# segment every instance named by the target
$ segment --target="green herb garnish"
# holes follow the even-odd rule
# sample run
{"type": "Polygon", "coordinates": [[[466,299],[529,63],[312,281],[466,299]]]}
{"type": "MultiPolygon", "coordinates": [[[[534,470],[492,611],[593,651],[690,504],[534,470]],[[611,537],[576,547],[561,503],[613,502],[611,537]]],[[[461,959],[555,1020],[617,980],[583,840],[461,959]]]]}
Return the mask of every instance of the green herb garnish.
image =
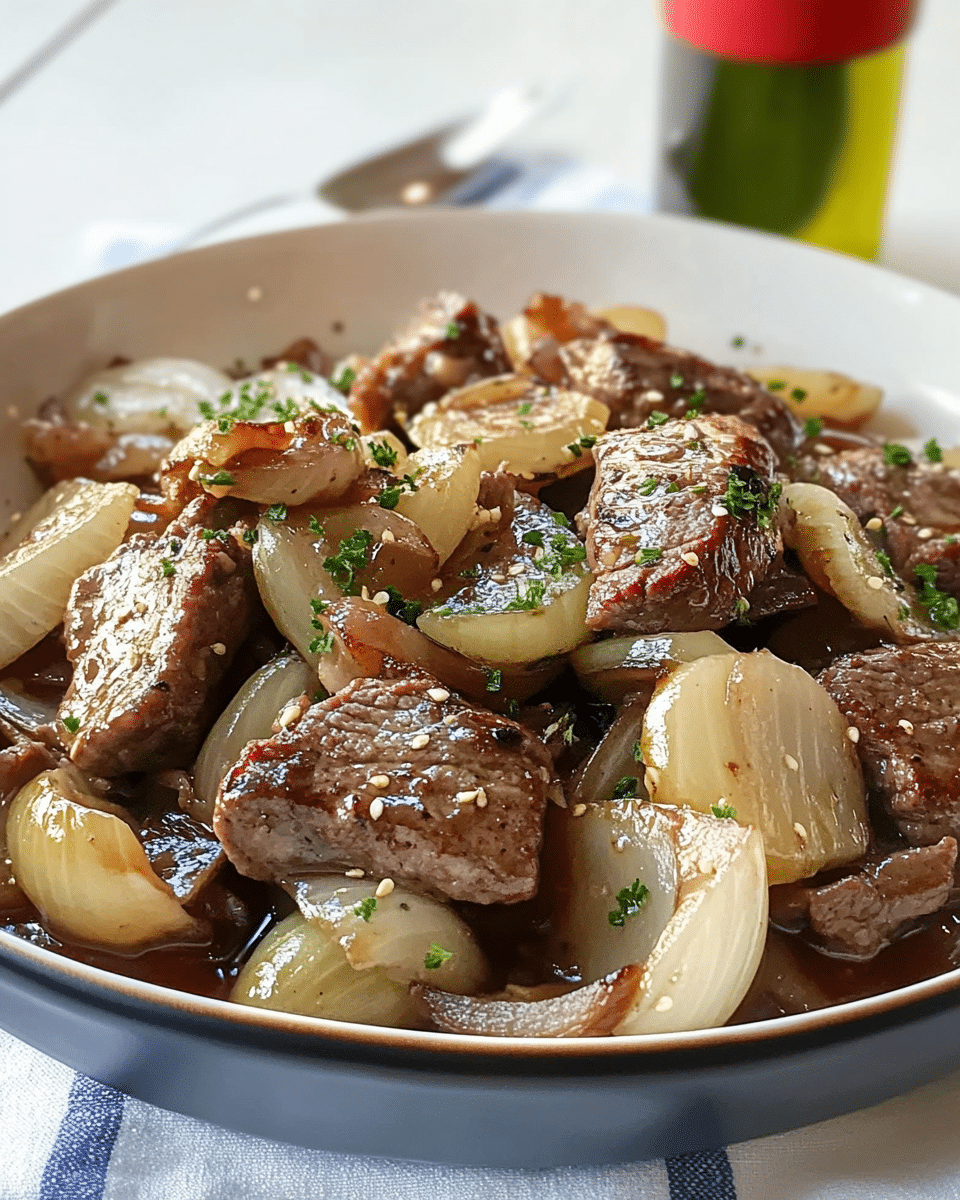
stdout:
{"type": "Polygon", "coordinates": [[[922,584],[917,594],[918,602],[926,608],[932,624],[942,629],[955,629],[960,627],[960,608],[956,598],[936,587],[936,568],[931,564],[920,564],[915,567],[915,574],[922,584]]]}
{"type": "Polygon", "coordinates": [[[80,720],[73,716],[69,715],[65,715],[61,718],[61,722],[70,734],[75,734],[79,731],[80,725],[80,720]]]}
{"type": "Polygon", "coordinates": [[[163,558],[161,561],[161,566],[163,577],[167,578],[174,575],[176,567],[168,558],[163,558]]]}
{"type": "Polygon", "coordinates": [[[344,366],[338,375],[330,379],[331,385],[340,392],[345,395],[349,392],[353,384],[357,377],[357,372],[349,366],[344,366]]]}
{"type": "Polygon", "coordinates": [[[384,589],[389,597],[386,607],[389,614],[398,618],[410,626],[414,626],[417,619],[423,611],[423,604],[416,600],[406,600],[398,589],[389,585],[384,589]]]}
{"type": "Polygon", "coordinates": [[[504,611],[528,611],[542,607],[544,602],[546,585],[543,580],[529,581],[525,594],[521,595],[518,587],[518,596],[504,606],[504,611]]]}
{"type": "Polygon", "coordinates": [[[894,465],[906,467],[911,465],[913,460],[910,452],[906,447],[901,444],[893,443],[883,443],[882,449],[885,463],[889,465],[894,465]]]}
{"type": "Polygon", "coordinates": [[[99,406],[105,406],[109,404],[110,400],[108,394],[101,390],[98,390],[93,397],[93,403],[99,406]]]}
{"type": "Polygon", "coordinates": [[[368,441],[367,445],[374,461],[379,467],[387,469],[394,467],[398,458],[397,451],[385,440],[381,442],[368,441]]]}
{"type": "Polygon", "coordinates": [[[637,795],[639,788],[638,780],[633,776],[622,776],[615,785],[613,791],[613,799],[628,798],[632,798],[637,795]]]}
{"type": "Polygon", "coordinates": [[[365,922],[369,922],[371,917],[377,908],[377,899],[374,897],[366,897],[355,906],[353,910],[354,914],[358,916],[365,922]]]}
{"type": "Polygon", "coordinates": [[[277,503],[270,506],[266,511],[266,517],[273,522],[282,522],[287,519],[288,511],[287,505],[283,503],[277,503]]]}
{"type": "Polygon", "coordinates": [[[647,566],[659,562],[663,556],[663,548],[659,547],[646,547],[637,551],[634,557],[635,564],[639,566],[647,566]]]}
{"type": "Polygon", "coordinates": [[[640,740],[636,740],[633,749],[633,755],[634,761],[640,764],[644,762],[642,754],[642,749],[640,740]]]}
{"type": "Polygon", "coordinates": [[[199,475],[199,480],[204,486],[221,487],[227,487],[232,486],[235,482],[234,477],[228,472],[224,470],[219,470],[213,475],[199,475]]]}
{"type": "Polygon", "coordinates": [[[437,943],[433,942],[425,956],[424,961],[424,967],[431,970],[439,968],[445,962],[453,957],[453,952],[445,949],[437,943]]]}
{"type": "Polygon", "coordinates": [[[895,575],[889,555],[884,551],[876,551],[876,557],[885,575],[889,578],[894,578],[895,575]]]}
{"type": "Polygon", "coordinates": [[[538,530],[529,530],[522,535],[521,542],[541,548],[544,546],[544,537],[542,532],[538,530]]]}
{"type": "Polygon", "coordinates": [[[804,388],[796,387],[791,390],[790,396],[796,403],[802,403],[807,397],[808,393],[804,388]]]}
{"type": "Polygon", "coordinates": [[[325,654],[331,652],[334,646],[334,635],[331,630],[311,640],[308,647],[311,653],[316,653],[325,654]]]}
{"type": "Polygon", "coordinates": [[[638,488],[639,493],[644,496],[650,496],[656,489],[660,481],[657,477],[652,476],[648,476],[638,488]]]}
{"type": "Polygon", "coordinates": [[[736,816],[736,810],[732,805],[723,804],[721,805],[711,805],[711,811],[714,816],[721,819],[734,819],[736,816]]]}
{"type": "Polygon", "coordinates": [[[493,693],[501,691],[502,687],[502,670],[488,667],[484,668],[486,679],[486,691],[493,693]]]}
{"type": "Polygon", "coordinates": [[[805,438],[813,439],[818,438],[824,427],[824,421],[822,417],[811,417],[805,422],[804,427],[805,438]]]}
{"type": "Polygon", "coordinates": [[[627,917],[636,915],[642,910],[649,896],[649,889],[644,885],[640,883],[639,879],[635,879],[631,885],[618,891],[617,898],[618,908],[608,913],[608,920],[611,926],[623,928],[627,917]]]}
{"type": "Polygon", "coordinates": [[[736,349],[742,348],[745,344],[746,339],[741,335],[737,335],[731,338],[731,346],[736,349]]]}
{"type": "Polygon", "coordinates": [[[367,529],[357,529],[347,538],[342,541],[336,554],[328,556],[323,560],[323,567],[331,576],[334,582],[346,593],[354,587],[356,574],[367,566],[369,562],[368,550],[373,542],[373,535],[367,529]]]}
{"type": "Polygon", "coordinates": [[[532,411],[533,406],[532,401],[522,401],[518,407],[518,415],[522,417],[528,416],[532,411]]]}
{"type": "Polygon", "coordinates": [[[749,515],[754,515],[761,528],[769,528],[773,515],[776,512],[783,486],[778,483],[768,484],[752,469],[745,467],[736,467],[729,472],[726,491],[719,501],[735,519],[740,520],[749,515]]]}
{"type": "Polygon", "coordinates": [[[684,383],[684,379],[678,372],[674,371],[671,375],[669,381],[669,386],[672,388],[677,388],[682,387],[684,383]]]}
{"type": "Polygon", "coordinates": [[[663,425],[670,419],[669,414],[663,410],[655,409],[648,416],[646,424],[648,429],[653,429],[663,425]]]}
{"type": "Polygon", "coordinates": [[[451,321],[445,326],[444,336],[445,340],[455,340],[460,337],[462,330],[460,323],[456,321],[451,321]]]}
{"type": "Polygon", "coordinates": [[[767,382],[766,386],[768,390],[776,392],[785,389],[786,385],[786,382],[782,380],[774,380],[767,382]]]}
{"type": "Polygon", "coordinates": [[[933,463],[941,463],[943,460],[943,451],[939,444],[935,438],[930,438],[923,447],[924,453],[929,461],[933,463]]]}
{"type": "Polygon", "coordinates": [[[311,532],[318,537],[325,537],[325,532],[324,527],[315,515],[311,514],[309,518],[308,526],[311,532]]]}
{"type": "Polygon", "coordinates": [[[901,504],[897,504],[891,512],[890,515],[891,519],[900,517],[904,512],[904,506],[901,504]]]}

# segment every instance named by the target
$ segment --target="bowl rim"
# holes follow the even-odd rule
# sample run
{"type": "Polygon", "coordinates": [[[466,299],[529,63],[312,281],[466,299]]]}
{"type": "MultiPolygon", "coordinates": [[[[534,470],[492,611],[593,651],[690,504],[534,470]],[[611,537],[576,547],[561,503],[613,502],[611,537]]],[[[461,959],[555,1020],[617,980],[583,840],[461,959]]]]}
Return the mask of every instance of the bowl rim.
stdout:
{"type": "MultiPolygon", "coordinates": [[[[743,1024],[690,1031],[597,1038],[495,1038],[357,1024],[246,1006],[139,980],[71,959],[0,929],[0,965],[44,980],[61,990],[90,996],[97,1005],[146,1006],[154,1020],[172,1014],[203,1023],[208,1032],[226,1037],[260,1031],[270,1036],[291,1035],[341,1057],[372,1050],[423,1052],[422,1069],[436,1071],[439,1059],[452,1054],[489,1067],[550,1062],[573,1069],[603,1060],[648,1061],[650,1057],[721,1050],[779,1049],[792,1038],[813,1035],[853,1037],[877,1024],[919,1019],[931,1001],[960,1003],[960,968],[883,993],[808,1012],[743,1024]]],[[[183,259],[200,260],[228,253],[241,256],[254,248],[333,236],[366,226],[400,230],[417,225],[435,223],[489,224],[495,226],[580,223],[705,229],[709,236],[734,244],[767,243],[789,257],[830,259],[834,268],[871,281],[909,285],[915,297],[955,307],[960,318],[960,296],[880,265],[768,233],[685,216],[610,212],[534,212],[527,210],[444,209],[364,213],[348,219],[215,242],[90,278],[31,300],[0,315],[0,336],[7,324],[58,299],[74,298],[136,275],[172,269],[183,259]]]]}

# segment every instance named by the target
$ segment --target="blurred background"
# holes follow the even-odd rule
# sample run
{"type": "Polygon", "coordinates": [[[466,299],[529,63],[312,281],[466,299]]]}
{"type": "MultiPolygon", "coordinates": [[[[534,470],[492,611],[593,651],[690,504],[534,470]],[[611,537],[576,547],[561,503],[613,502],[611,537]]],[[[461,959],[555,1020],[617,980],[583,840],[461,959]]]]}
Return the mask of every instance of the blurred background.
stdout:
{"type": "MultiPolygon", "coordinates": [[[[310,197],[313,185],[357,160],[482,106],[500,87],[537,85],[546,99],[544,110],[517,133],[506,149],[522,173],[494,202],[506,206],[652,208],[663,39],[655,0],[406,0],[101,0],[0,0],[0,312],[91,274],[195,239],[208,222],[266,198],[285,197],[285,202],[223,227],[217,237],[339,218],[337,210],[310,197]]],[[[881,261],[914,276],[960,292],[960,2],[925,0],[911,37],[889,190],[881,261]]]]}

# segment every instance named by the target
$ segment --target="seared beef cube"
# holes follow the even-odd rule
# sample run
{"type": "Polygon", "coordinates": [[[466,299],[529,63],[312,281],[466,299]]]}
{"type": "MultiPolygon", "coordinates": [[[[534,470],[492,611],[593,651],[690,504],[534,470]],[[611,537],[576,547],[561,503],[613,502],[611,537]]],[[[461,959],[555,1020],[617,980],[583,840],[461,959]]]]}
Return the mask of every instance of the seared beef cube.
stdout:
{"type": "Polygon", "coordinates": [[[458,899],[483,903],[520,901],[536,894],[546,790],[552,779],[552,759],[540,740],[514,722],[463,702],[430,676],[420,673],[401,680],[359,679],[307,711],[299,722],[269,739],[250,743],[222,782],[213,823],[229,858],[241,872],[258,879],[282,879],[316,869],[352,868],[458,899]]]}
{"type": "Polygon", "coordinates": [[[360,372],[351,389],[351,404],[366,430],[376,430],[398,425],[402,427],[430,401],[436,401],[450,390],[480,379],[507,373],[512,369],[495,320],[456,293],[443,292],[426,304],[414,324],[394,339],[360,372]]]}
{"type": "Polygon", "coordinates": [[[960,838],[960,643],[932,642],[854,653],[839,659],[818,677],[853,727],[859,731],[857,747],[868,785],[878,793],[890,811],[900,831],[912,845],[932,845],[948,834],[960,838]]]}
{"type": "Polygon", "coordinates": [[[750,424],[768,440],[782,460],[794,453],[802,438],[798,424],[785,403],[752,378],[732,368],[718,366],[689,353],[639,335],[620,333],[570,342],[558,351],[566,367],[570,386],[601,401],[611,409],[610,429],[643,427],[652,413],[659,411],[677,417],[696,412],[734,414],[750,424]]]}
{"type": "Polygon", "coordinates": [[[818,595],[806,575],[788,566],[782,558],[778,558],[767,575],[757,586],[748,598],[748,606],[743,615],[744,620],[754,622],[770,616],[797,611],[818,605],[818,595]]]}
{"type": "Polygon", "coordinates": [[[910,583],[916,584],[915,568],[921,564],[931,564],[937,568],[936,586],[960,598],[960,471],[948,469],[942,464],[917,460],[905,465],[889,462],[881,446],[843,452],[818,461],[809,477],[815,482],[834,491],[864,523],[876,517],[883,522],[885,548],[895,569],[910,583]]]}
{"type": "Polygon", "coordinates": [[[774,455],[768,443],[750,426],[735,417],[710,416],[688,421],[672,421],[650,430],[622,430],[603,436],[594,448],[597,473],[587,506],[577,519],[587,544],[587,561],[595,576],[588,598],[587,623],[591,628],[645,633],[719,628],[750,611],[744,603],[770,571],[782,550],[778,530],[774,455]]]}
{"type": "Polygon", "coordinates": [[[192,761],[215,713],[217,687],[251,627],[260,603],[253,578],[250,549],[242,540],[243,526],[237,526],[224,540],[210,535],[218,502],[207,496],[192,502],[161,537],[135,534],[104,563],[85,572],[73,586],[64,622],[66,651],[75,673],[59,710],[66,729],[76,726],[69,753],[80,768],[102,776],[187,765],[192,761]]]}
{"type": "Polygon", "coordinates": [[[807,897],[809,927],[828,952],[852,958],[870,958],[920,917],[938,910],[947,902],[953,883],[953,874],[957,856],[957,844],[953,837],[945,837],[936,844],[898,852],[834,882],[809,889],[807,897]]]}

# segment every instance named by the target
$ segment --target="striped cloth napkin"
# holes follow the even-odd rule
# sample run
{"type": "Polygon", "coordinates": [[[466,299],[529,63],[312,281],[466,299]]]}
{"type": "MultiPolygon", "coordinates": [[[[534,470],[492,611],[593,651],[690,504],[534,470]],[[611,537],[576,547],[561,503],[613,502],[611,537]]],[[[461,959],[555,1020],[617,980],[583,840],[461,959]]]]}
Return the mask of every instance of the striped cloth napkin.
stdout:
{"type": "MultiPolygon", "coordinates": [[[[960,1074],[866,1111],[780,1136],[661,1161],[536,1171],[442,1166],[314,1151],[241,1135],[147,1105],[77,1073],[0,1032],[0,1200],[586,1200],[883,1200],[960,1200],[960,1074]]],[[[497,208],[648,210],[649,197],[598,170],[575,163],[520,164],[484,193],[459,199],[497,208]]],[[[90,275],[162,254],[187,231],[129,222],[88,231],[78,257],[90,275]]],[[[270,214],[263,225],[225,231],[223,237],[317,220],[316,211],[270,214]]],[[[576,1137],[575,1116],[571,1114],[571,1137],[576,1137]]]]}

